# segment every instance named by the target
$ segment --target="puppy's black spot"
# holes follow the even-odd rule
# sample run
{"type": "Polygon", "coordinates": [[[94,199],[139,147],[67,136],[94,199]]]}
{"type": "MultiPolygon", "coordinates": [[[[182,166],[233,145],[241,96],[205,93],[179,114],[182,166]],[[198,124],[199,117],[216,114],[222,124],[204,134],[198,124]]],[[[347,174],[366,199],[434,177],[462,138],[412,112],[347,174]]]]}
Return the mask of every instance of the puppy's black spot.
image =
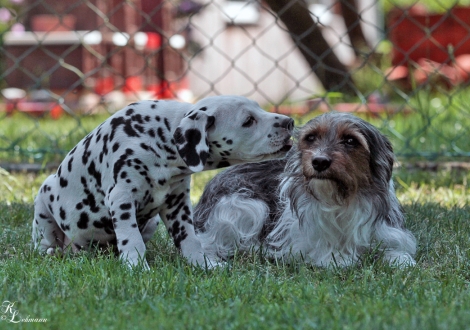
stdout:
{"type": "Polygon", "coordinates": [[[150,149],[149,146],[148,147],[145,143],[141,143],[140,146],[140,147],[146,151],[148,151],[150,149]]]}
{"type": "MultiPolygon", "coordinates": [[[[184,134],[183,140],[187,143],[183,147],[178,150],[180,154],[188,166],[196,166],[200,164],[201,158],[197,152],[196,147],[200,142],[202,138],[201,132],[196,129],[188,129],[184,134]]],[[[181,138],[175,135],[175,136],[176,140],[177,139],[181,138]]]]}
{"type": "Polygon", "coordinates": [[[68,182],[65,178],[61,177],[60,180],[60,186],[63,188],[67,187],[68,183],[68,182]]]}
{"type": "Polygon", "coordinates": [[[179,234],[180,230],[180,226],[178,221],[176,221],[173,223],[172,230],[172,235],[176,235],[179,234]]]}
{"type": "Polygon", "coordinates": [[[68,225],[64,225],[66,224],[62,223],[61,222],[60,227],[64,232],[70,230],[70,226],[68,225]]]}
{"type": "Polygon", "coordinates": [[[222,161],[218,163],[217,168],[222,168],[231,166],[229,165],[231,164],[227,161],[222,161]]]}
{"type": "Polygon", "coordinates": [[[123,203],[125,204],[121,204],[120,207],[121,210],[130,210],[132,208],[132,204],[130,203],[123,203]]]}
{"type": "Polygon", "coordinates": [[[170,130],[171,132],[171,127],[168,119],[166,118],[164,118],[164,122],[165,126],[169,132],[170,130]]]}
{"type": "Polygon", "coordinates": [[[166,145],[164,145],[163,148],[166,152],[172,155],[175,155],[176,154],[174,150],[166,145]]]}
{"type": "Polygon", "coordinates": [[[210,155],[209,153],[205,151],[201,151],[200,155],[199,156],[201,160],[201,161],[204,165],[206,162],[206,161],[210,155]]]}
{"type": "Polygon", "coordinates": [[[92,161],[89,166],[88,169],[88,173],[95,178],[96,181],[98,186],[101,186],[101,174],[96,168],[94,161],[92,161]]]}
{"type": "Polygon", "coordinates": [[[87,213],[86,212],[82,212],[80,215],[80,218],[78,222],[77,223],[77,227],[81,229],[87,229],[88,227],[89,217],[87,213]]]}
{"type": "Polygon", "coordinates": [[[162,128],[160,127],[158,127],[157,132],[158,136],[163,143],[167,143],[165,142],[167,141],[162,128]]]}
{"type": "Polygon", "coordinates": [[[73,171],[72,170],[73,157],[71,157],[68,162],[68,167],[67,167],[69,172],[73,171]]]}
{"type": "Polygon", "coordinates": [[[93,224],[94,227],[100,229],[104,228],[104,223],[103,223],[99,221],[94,221],[93,224]]]}
{"type": "Polygon", "coordinates": [[[174,134],[174,139],[177,145],[178,144],[183,144],[185,141],[184,137],[182,133],[182,129],[181,128],[177,128],[174,134]]]}
{"type": "Polygon", "coordinates": [[[197,113],[195,113],[187,117],[190,119],[193,120],[198,120],[199,118],[197,115],[197,113]]]}
{"type": "Polygon", "coordinates": [[[205,128],[206,131],[213,125],[215,121],[215,117],[213,116],[208,116],[207,122],[205,128]]]}

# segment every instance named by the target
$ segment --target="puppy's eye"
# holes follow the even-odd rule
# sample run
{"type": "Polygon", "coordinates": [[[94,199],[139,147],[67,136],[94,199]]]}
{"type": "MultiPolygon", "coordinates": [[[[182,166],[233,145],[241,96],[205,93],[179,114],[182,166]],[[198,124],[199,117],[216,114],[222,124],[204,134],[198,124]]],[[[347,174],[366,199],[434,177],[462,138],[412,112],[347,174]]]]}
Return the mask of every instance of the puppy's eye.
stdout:
{"type": "Polygon", "coordinates": [[[359,143],[357,139],[355,137],[347,135],[348,136],[344,136],[342,140],[342,143],[347,146],[354,147],[358,145],[359,145],[359,143]]]}
{"type": "Polygon", "coordinates": [[[309,134],[305,136],[304,139],[307,142],[314,142],[316,139],[316,135],[312,134],[309,134]]]}
{"type": "Polygon", "coordinates": [[[253,125],[256,121],[254,117],[253,116],[249,116],[246,120],[242,125],[244,127],[249,127],[253,125]]]}

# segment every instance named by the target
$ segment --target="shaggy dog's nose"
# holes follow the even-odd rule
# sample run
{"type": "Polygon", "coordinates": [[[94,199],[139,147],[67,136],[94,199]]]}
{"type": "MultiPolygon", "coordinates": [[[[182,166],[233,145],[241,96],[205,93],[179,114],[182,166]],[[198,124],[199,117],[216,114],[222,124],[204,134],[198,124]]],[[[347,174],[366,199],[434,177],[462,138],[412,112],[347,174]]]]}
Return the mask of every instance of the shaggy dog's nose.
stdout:
{"type": "Polygon", "coordinates": [[[331,164],[331,159],[325,156],[317,156],[312,159],[312,165],[315,170],[319,172],[321,172],[329,168],[331,164]]]}

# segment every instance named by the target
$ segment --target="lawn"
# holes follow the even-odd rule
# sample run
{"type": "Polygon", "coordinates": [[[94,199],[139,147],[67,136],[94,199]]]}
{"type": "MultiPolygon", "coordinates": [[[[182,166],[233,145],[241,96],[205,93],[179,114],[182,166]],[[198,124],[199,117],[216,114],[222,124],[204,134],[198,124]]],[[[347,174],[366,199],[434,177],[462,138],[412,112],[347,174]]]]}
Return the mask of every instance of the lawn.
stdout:
{"type": "MultiPolygon", "coordinates": [[[[164,232],[160,230],[148,247],[148,256],[151,272],[130,271],[115,258],[97,253],[88,253],[66,258],[42,257],[32,250],[30,244],[30,224],[33,210],[32,201],[38,187],[47,174],[36,175],[0,173],[0,303],[4,302],[0,313],[0,329],[195,329],[464,329],[470,322],[470,251],[469,190],[467,173],[443,171],[435,172],[402,170],[396,171],[397,193],[407,213],[407,226],[416,235],[419,242],[416,267],[402,270],[366,259],[363,266],[344,269],[326,269],[309,267],[301,264],[284,265],[267,262],[257,255],[238,256],[224,267],[209,271],[189,267],[174,248],[164,232]],[[35,322],[8,323],[2,316],[11,318],[14,311],[18,313],[13,320],[48,319],[45,323],[35,322]],[[14,304],[9,309],[6,300],[14,304]]],[[[203,186],[213,173],[203,173],[195,176],[193,182],[193,201],[197,200],[203,186]]]]}
{"type": "MultiPolygon", "coordinates": [[[[9,173],[0,169],[0,329],[149,329],[451,329],[466,329],[470,323],[470,240],[469,173],[442,170],[435,172],[407,170],[405,166],[394,173],[398,196],[407,214],[407,226],[418,238],[417,266],[409,269],[396,269],[370,259],[365,259],[362,266],[340,269],[326,269],[306,266],[302,264],[284,265],[267,262],[258,255],[238,256],[223,267],[209,271],[190,267],[178,253],[162,228],[148,246],[148,258],[152,272],[130,271],[114,257],[97,253],[84,253],[73,257],[57,258],[40,256],[31,249],[30,240],[33,200],[40,185],[49,174],[9,173]],[[22,319],[48,322],[10,323],[22,319]]],[[[468,88],[453,93],[451,97],[419,90],[405,102],[412,111],[396,114],[362,115],[390,137],[399,156],[409,161],[411,156],[450,158],[470,154],[470,144],[465,128],[470,126],[468,88]]],[[[48,117],[38,119],[18,114],[0,117],[0,160],[48,164],[59,161],[84,135],[99,124],[107,115],[79,116],[66,115],[55,122],[48,117]]],[[[215,172],[203,172],[193,176],[191,200],[196,204],[206,182],[215,172]]],[[[296,122],[301,125],[318,113],[311,113],[296,122]]]]}

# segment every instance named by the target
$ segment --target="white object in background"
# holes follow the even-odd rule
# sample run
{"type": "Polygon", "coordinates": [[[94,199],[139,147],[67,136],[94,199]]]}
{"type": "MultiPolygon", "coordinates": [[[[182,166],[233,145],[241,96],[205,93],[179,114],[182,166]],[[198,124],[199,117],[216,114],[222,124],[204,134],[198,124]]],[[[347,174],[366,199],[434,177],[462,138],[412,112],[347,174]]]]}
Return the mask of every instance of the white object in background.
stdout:
{"type": "Polygon", "coordinates": [[[93,45],[97,45],[101,43],[103,38],[101,32],[94,30],[96,31],[91,31],[83,36],[83,40],[84,44],[93,45]]]}
{"type": "Polygon", "coordinates": [[[257,2],[241,1],[225,1],[222,5],[222,18],[226,23],[231,24],[240,25],[247,24],[257,24],[259,20],[260,16],[259,8],[257,2]]]}
{"type": "Polygon", "coordinates": [[[26,91],[22,89],[18,88],[14,88],[12,87],[10,88],[6,88],[1,90],[1,92],[5,99],[10,100],[18,100],[23,98],[26,97],[26,91]]]}
{"type": "Polygon", "coordinates": [[[332,15],[331,10],[332,8],[322,4],[312,4],[308,7],[314,22],[315,22],[324,26],[329,26],[333,18],[333,13],[332,15]]]}
{"type": "Polygon", "coordinates": [[[186,40],[185,39],[182,35],[178,34],[176,34],[171,37],[170,36],[169,42],[170,46],[175,49],[182,49],[184,48],[186,44],[186,40]]]}
{"type": "Polygon", "coordinates": [[[130,38],[130,35],[127,33],[119,32],[115,32],[117,33],[113,33],[112,40],[113,44],[117,46],[126,46],[130,38]]]}
{"type": "Polygon", "coordinates": [[[134,42],[137,49],[144,49],[147,44],[148,40],[148,35],[144,32],[138,32],[134,34],[134,42]]]}

